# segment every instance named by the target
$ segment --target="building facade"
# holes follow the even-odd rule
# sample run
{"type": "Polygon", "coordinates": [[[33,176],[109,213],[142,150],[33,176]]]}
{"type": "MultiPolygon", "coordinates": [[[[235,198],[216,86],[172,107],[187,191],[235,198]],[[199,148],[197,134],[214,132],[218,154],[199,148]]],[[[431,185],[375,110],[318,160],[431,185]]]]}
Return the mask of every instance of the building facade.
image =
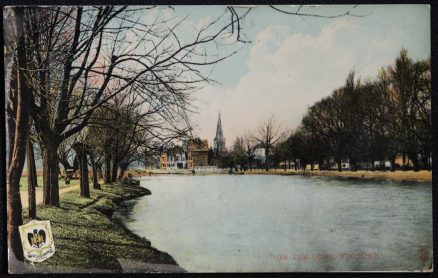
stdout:
{"type": "Polygon", "coordinates": [[[168,162],[166,161],[168,161],[168,157],[167,153],[164,153],[160,155],[160,169],[167,169],[168,162]]]}
{"type": "Polygon", "coordinates": [[[175,170],[178,169],[183,169],[187,168],[187,162],[186,157],[184,152],[179,153],[173,153],[167,152],[169,153],[163,153],[160,157],[160,168],[163,169],[175,170]]]}
{"type": "Polygon", "coordinates": [[[188,167],[191,169],[198,167],[203,167],[208,166],[208,150],[209,152],[208,144],[208,140],[202,140],[199,142],[193,142],[188,145],[188,167]]]}
{"type": "Polygon", "coordinates": [[[265,148],[260,144],[259,144],[255,147],[254,152],[254,159],[261,164],[264,164],[266,160],[265,148]]]}

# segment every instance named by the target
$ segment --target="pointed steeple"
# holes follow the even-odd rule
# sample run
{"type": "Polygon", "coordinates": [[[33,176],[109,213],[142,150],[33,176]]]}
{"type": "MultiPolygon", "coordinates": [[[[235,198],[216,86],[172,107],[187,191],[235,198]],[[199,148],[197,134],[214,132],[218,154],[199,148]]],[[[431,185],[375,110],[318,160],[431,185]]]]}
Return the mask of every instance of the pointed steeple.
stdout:
{"type": "Polygon", "coordinates": [[[225,139],[223,136],[222,126],[221,121],[220,110],[219,113],[217,125],[216,136],[214,139],[214,149],[216,152],[217,153],[221,153],[225,151],[225,139]]]}
{"type": "Polygon", "coordinates": [[[222,138],[223,136],[221,121],[220,111],[219,114],[218,121],[217,125],[216,138],[222,138]]]}

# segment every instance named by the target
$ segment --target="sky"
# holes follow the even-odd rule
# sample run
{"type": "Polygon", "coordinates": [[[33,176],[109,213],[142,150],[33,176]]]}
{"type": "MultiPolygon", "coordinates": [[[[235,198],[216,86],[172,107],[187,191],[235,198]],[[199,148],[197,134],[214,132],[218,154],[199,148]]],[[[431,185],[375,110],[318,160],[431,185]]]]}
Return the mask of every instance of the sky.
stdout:
{"type": "MultiPolygon", "coordinates": [[[[331,15],[344,13],[349,10],[353,13],[365,17],[355,17],[343,16],[332,19],[286,15],[264,6],[255,6],[242,22],[245,37],[252,42],[242,45],[236,54],[215,66],[209,76],[218,83],[208,84],[194,94],[197,112],[191,116],[195,128],[195,133],[212,144],[215,134],[218,115],[220,110],[224,136],[229,148],[236,137],[255,130],[269,116],[273,115],[284,130],[291,130],[297,128],[308,107],[344,84],[347,75],[353,69],[362,80],[375,78],[379,69],[392,63],[402,48],[407,49],[410,57],[417,59],[429,58],[431,50],[430,35],[430,9],[428,5],[360,5],[356,7],[350,6],[305,6],[300,11],[316,14],[331,15]]],[[[221,6],[205,7],[191,6],[185,7],[177,6],[172,10],[176,16],[185,17],[188,25],[199,26],[224,13],[225,7],[221,6]]],[[[295,10],[297,6],[281,6],[282,9],[295,10]]],[[[237,9],[243,11],[247,8],[237,9]]]]}

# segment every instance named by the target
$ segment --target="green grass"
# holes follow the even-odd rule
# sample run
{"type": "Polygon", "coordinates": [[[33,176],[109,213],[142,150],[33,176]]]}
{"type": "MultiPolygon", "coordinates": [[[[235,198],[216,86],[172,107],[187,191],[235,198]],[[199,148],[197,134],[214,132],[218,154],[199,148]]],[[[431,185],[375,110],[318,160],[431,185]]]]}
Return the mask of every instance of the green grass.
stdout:
{"type": "MultiPolygon", "coordinates": [[[[66,184],[64,180],[60,178],[59,183],[59,188],[69,187],[70,186],[79,185],[79,179],[74,179],[70,181],[70,184],[66,184]]],[[[20,182],[20,191],[27,191],[28,189],[28,181],[27,177],[21,177],[20,182]]],[[[42,176],[38,176],[37,179],[38,187],[36,187],[36,190],[42,190],[43,184],[43,178],[42,176]]]]}
{"type": "MultiPolygon", "coordinates": [[[[121,272],[122,269],[116,258],[122,258],[151,263],[170,264],[176,264],[172,257],[151,247],[149,241],[134,234],[128,230],[121,224],[111,218],[112,214],[122,201],[148,194],[148,190],[138,186],[116,185],[102,185],[102,190],[91,189],[91,198],[80,197],[78,192],[71,192],[64,194],[61,198],[59,208],[37,206],[37,213],[38,219],[51,221],[56,251],[53,257],[40,264],[47,267],[54,266],[67,269],[72,267],[87,268],[97,268],[121,272]]],[[[27,210],[24,210],[24,222],[28,222],[27,210]]]]}

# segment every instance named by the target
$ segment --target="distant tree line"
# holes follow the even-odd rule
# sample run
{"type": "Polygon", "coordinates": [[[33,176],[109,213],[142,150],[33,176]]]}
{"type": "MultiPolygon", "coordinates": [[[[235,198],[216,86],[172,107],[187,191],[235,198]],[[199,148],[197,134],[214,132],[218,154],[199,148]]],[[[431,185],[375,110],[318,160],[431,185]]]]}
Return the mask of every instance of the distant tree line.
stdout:
{"type": "Polygon", "coordinates": [[[422,169],[430,169],[431,145],[431,85],[430,60],[413,61],[408,55],[407,51],[402,49],[394,64],[380,70],[377,80],[363,82],[359,79],[355,80],[354,72],[349,73],[344,86],[336,90],[329,96],[311,106],[304,117],[299,131],[292,136],[292,140],[296,137],[306,145],[302,150],[306,150],[309,163],[319,162],[331,155],[338,165],[338,171],[342,170],[340,165],[342,161],[349,161],[352,170],[358,170],[360,162],[369,163],[374,167],[374,161],[391,161],[391,171],[396,169],[395,159],[400,154],[403,158],[403,165],[409,159],[412,163],[415,171],[422,169]]]}

